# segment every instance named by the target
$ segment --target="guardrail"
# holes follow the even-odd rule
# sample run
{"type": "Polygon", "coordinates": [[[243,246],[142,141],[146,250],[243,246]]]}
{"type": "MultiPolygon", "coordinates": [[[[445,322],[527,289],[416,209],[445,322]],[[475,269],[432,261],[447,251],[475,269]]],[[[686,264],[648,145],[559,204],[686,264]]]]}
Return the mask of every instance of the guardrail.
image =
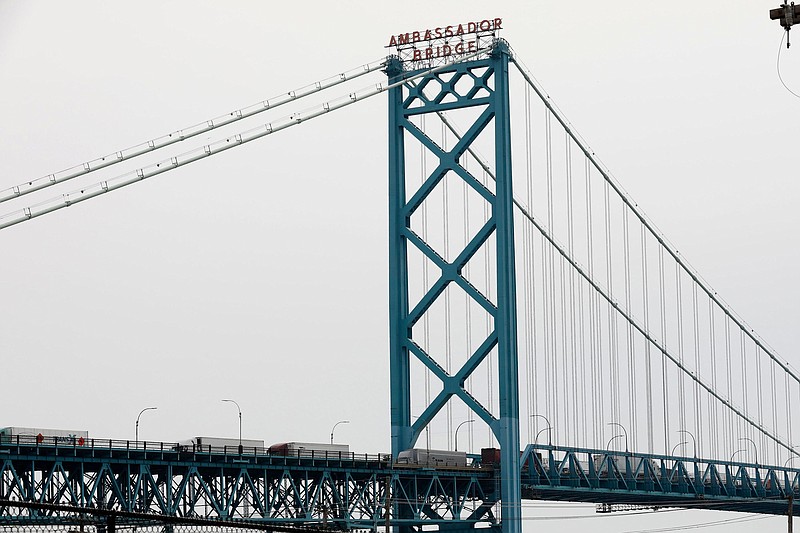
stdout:
{"type": "Polygon", "coordinates": [[[372,462],[377,461],[392,462],[391,454],[375,454],[333,451],[306,448],[278,453],[270,452],[270,448],[243,446],[234,445],[230,446],[221,446],[186,444],[171,442],[138,441],[76,437],[21,435],[0,435],[0,447],[24,447],[59,448],[120,450],[148,452],[167,452],[244,457],[257,457],[261,456],[278,457],[294,457],[300,459],[317,459],[372,462]]]}
{"type": "Polygon", "coordinates": [[[655,492],[689,493],[699,495],[737,497],[786,497],[790,494],[800,494],[800,469],[788,467],[690,457],[680,457],[632,452],[561,447],[550,445],[527,445],[522,456],[523,484],[535,486],[568,487],[591,489],[601,488],[655,492]]]}

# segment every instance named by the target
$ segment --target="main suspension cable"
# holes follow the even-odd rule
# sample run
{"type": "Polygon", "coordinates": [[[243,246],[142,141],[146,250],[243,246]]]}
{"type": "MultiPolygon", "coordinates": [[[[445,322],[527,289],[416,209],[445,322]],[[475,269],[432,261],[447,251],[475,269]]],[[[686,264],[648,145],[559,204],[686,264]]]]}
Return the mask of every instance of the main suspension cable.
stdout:
{"type": "Polygon", "coordinates": [[[691,278],[708,296],[739,328],[783,370],[791,375],[793,379],[800,385],[800,377],[789,367],[787,362],[781,361],[765,343],[732,311],[672,247],[668,246],[665,238],[630,199],[600,163],[594,154],[583,141],[572,129],[567,121],[555,107],[548,96],[539,87],[533,80],[527,69],[521,64],[517,58],[512,56],[511,60],[525,80],[534,90],[545,105],[600,173],[603,178],[614,190],[620,198],[654,237],[658,242],[691,278]]]}
{"type": "MultiPolygon", "coordinates": [[[[666,348],[666,337],[661,345],[644,326],[640,324],[605,290],[586,271],[547,230],[518,199],[514,198],[512,203],[534,226],[555,251],[580,275],[609,306],[610,310],[609,318],[616,322],[614,311],[627,322],[649,343],[660,351],[662,355],[671,361],[684,376],[689,378],[741,419],[780,446],[794,453],[792,448],[760,424],[752,420],[729,400],[723,397],[717,391],[700,379],[699,374],[693,372],[677,357],[666,348]]],[[[571,133],[571,137],[606,179],[607,183],[622,197],[625,203],[643,224],[647,224],[643,217],[631,202],[621,192],[601,168],[582,142],[571,133]]],[[[568,128],[562,118],[551,109],[549,103],[518,64],[518,67],[528,82],[545,102],[547,106],[563,127],[568,128]]],[[[472,150],[468,151],[492,180],[496,180],[496,176],[491,171],[487,163],[472,150]]],[[[663,239],[649,224],[647,227],[661,245],[660,250],[665,250],[677,261],[681,260],[665,245],[663,239]]],[[[736,319],[716,298],[712,297],[729,318],[740,326],[742,334],[749,334],[736,319]]],[[[682,261],[680,265],[701,288],[708,291],[699,281],[696,276],[682,261]]],[[[453,126],[445,122],[458,139],[462,137],[453,126]]],[[[442,120],[446,120],[442,115],[437,113],[442,120]]],[[[781,363],[776,361],[779,366],[785,368],[781,363]]]]}
{"type": "Polygon", "coordinates": [[[55,173],[0,191],[0,203],[64,182],[139,156],[210,131],[303,98],[375,71],[385,66],[386,60],[372,62],[311,84],[282,94],[257,103],[173,132],[125,149],[119,150],[107,155],[55,173]]]}
{"type": "Polygon", "coordinates": [[[382,83],[350,93],[346,96],[278,119],[274,121],[241,133],[229,136],[224,139],[121,175],[45,201],[35,205],[0,216],[0,230],[75,204],[205,158],[265,136],[272,134],[348,106],[430,74],[485,53],[484,49],[456,60],[427,70],[417,72],[392,84],[386,85],[382,83]]]}

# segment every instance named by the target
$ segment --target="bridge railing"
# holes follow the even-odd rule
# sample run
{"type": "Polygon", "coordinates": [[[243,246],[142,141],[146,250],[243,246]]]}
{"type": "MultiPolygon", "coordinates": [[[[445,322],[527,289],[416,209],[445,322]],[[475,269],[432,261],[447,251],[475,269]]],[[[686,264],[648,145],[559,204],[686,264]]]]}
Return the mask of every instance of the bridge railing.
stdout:
{"type": "Polygon", "coordinates": [[[0,454],[9,452],[8,447],[26,448],[71,449],[103,450],[145,452],[174,452],[180,454],[192,454],[234,456],[238,457],[245,456],[293,457],[300,459],[314,459],[347,461],[384,462],[391,462],[391,454],[372,454],[324,450],[305,448],[294,450],[282,450],[279,454],[264,447],[242,446],[240,451],[239,445],[223,446],[188,444],[171,442],[137,441],[97,438],[88,438],[73,436],[0,435],[0,454]]]}
{"type": "Polygon", "coordinates": [[[800,469],[787,467],[701,458],[681,457],[620,451],[575,448],[546,445],[527,445],[522,456],[522,483],[531,487],[626,490],[653,493],[754,498],[786,498],[790,495],[800,495],[800,469]]]}

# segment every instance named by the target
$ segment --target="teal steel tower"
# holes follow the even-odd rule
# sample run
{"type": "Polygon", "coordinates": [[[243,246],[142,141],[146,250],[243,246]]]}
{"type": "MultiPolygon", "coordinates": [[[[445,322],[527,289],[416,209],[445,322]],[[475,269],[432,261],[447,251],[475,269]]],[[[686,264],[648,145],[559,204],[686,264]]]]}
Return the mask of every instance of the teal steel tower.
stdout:
{"type": "Polygon", "coordinates": [[[496,39],[485,53],[476,58],[433,69],[413,83],[400,84],[406,76],[421,74],[420,70],[407,70],[399,58],[390,59],[387,68],[391,88],[389,95],[389,252],[391,408],[392,452],[395,457],[402,451],[413,447],[425,427],[452,397],[459,397],[472,412],[489,426],[500,444],[501,452],[500,498],[501,502],[501,530],[505,533],[521,533],[521,516],[518,370],[512,180],[508,73],[510,50],[504,41],[496,39]],[[460,368],[448,373],[413,337],[413,327],[451,284],[455,284],[492,316],[494,328],[460,368]],[[463,180],[490,204],[490,216],[481,229],[449,263],[411,228],[411,217],[449,172],[463,180]],[[454,146],[444,150],[412,123],[411,118],[423,114],[434,114],[466,108],[479,109],[478,117],[469,125],[459,125],[467,130],[454,146]],[[499,416],[495,416],[465,389],[465,381],[496,347],[498,356],[499,416]],[[462,269],[493,234],[495,238],[496,297],[493,303],[463,276],[462,269]],[[461,164],[467,151],[493,121],[495,187],[492,193],[461,164]],[[411,414],[410,365],[413,356],[442,382],[442,390],[414,421],[411,414]],[[418,302],[409,302],[408,246],[414,246],[440,269],[438,278],[418,302]],[[405,139],[408,134],[416,138],[439,162],[415,192],[406,178],[405,139]],[[465,80],[473,82],[470,89],[456,91],[456,84],[465,80]]]}

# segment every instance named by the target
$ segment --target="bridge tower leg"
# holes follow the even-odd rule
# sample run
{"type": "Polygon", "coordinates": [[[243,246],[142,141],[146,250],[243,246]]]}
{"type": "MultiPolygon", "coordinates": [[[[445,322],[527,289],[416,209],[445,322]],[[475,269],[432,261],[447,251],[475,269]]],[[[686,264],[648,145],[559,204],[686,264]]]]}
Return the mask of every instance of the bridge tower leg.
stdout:
{"type": "MultiPolygon", "coordinates": [[[[452,396],[458,397],[491,428],[500,445],[502,474],[500,482],[501,526],[503,533],[521,533],[521,510],[518,370],[513,212],[508,70],[510,52],[504,41],[497,40],[484,57],[443,67],[389,90],[389,271],[391,408],[392,453],[395,458],[402,451],[413,447],[422,432],[452,396]],[[494,329],[463,366],[449,374],[412,338],[413,327],[451,283],[456,284],[493,317],[494,329]],[[449,171],[461,178],[488,202],[492,213],[485,225],[451,262],[437,253],[411,227],[411,217],[449,171]],[[437,146],[410,119],[416,116],[468,108],[483,110],[471,125],[458,124],[467,131],[449,151],[437,146]],[[498,355],[499,417],[492,414],[464,388],[465,381],[496,346],[498,355]],[[462,269],[493,233],[496,240],[496,299],[493,303],[462,276],[462,269]],[[489,163],[496,175],[495,189],[492,193],[460,163],[467,150],[493,120],[494,124],[494,161],[489,163]],[[411,414],[410,357],[415,357],[442,381],[442,391],[414,421],[411,414]],[[418,302],[409,302],[408,245],[416,247],[440,269],[439,278],[418,302]],[[405,140],[409,135],[418,139],[438,160],[437,166],[415,192],[406,181],[405,140]],[[475,82],[472,90],[456,93],[455,84],[464,77],[475,82]],[[431,87],[441,87],[438,95],[431,95],[431,87]]],[[[400,58],[391,58],[386,67],[391,85],[422,71],[406,71],[400,58]]]]}

